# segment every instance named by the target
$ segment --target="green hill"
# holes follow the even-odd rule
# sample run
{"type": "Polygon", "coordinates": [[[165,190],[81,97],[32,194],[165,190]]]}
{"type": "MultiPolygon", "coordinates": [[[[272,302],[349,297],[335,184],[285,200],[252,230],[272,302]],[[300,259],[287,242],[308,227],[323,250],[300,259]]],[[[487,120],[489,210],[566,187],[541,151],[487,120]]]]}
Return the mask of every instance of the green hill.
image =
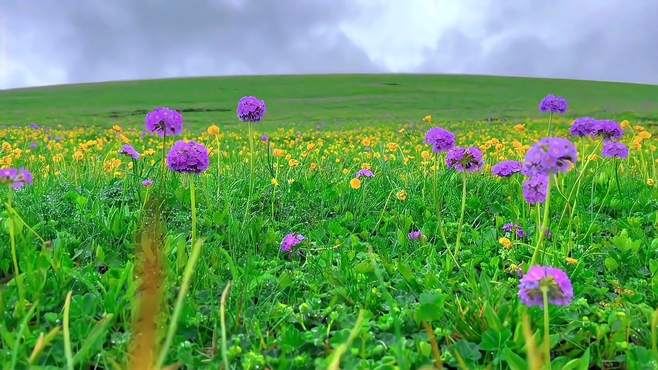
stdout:
{"type": "Polygon", "coordinates": [[[502,120],[516,120],[539,116],[537,106],[540,99],[548,93],[566,96],[572,108],[567,117],[590,115],[601,118],[627,118],[639,121],[658,121],[658,86],[588,81],[455,75],[390,75],[317,75],[214,77],[114,82],[55,86],[0,91],[0,125],[24,125],[34,122],[49,125],[110,125],[116,122],[126,125],[141,125],[145,113],[156,106],[169,106],[183,111],[187,123],[197,127],[212,122],[222,125],[237,124],[234,112],[237,100],[243,95],[257,95],[268,102],[267,125],[314,124],[347,124],[366,121],[371,123],[406,122],[430,114],[440,121],[477,120],[491,119],[502,120]]]}

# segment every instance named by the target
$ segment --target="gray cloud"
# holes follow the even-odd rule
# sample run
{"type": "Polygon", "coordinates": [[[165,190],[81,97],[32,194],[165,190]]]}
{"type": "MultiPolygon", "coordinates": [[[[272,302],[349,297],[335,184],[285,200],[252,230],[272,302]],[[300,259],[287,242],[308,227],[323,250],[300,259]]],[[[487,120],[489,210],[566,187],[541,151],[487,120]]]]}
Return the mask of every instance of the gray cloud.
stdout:
{"type": "Polygon", "coordinates": [[[412,0],[405,7],[418,7],[417,11],[398,12],[399,4],[392,0],[193,0],[189,1],[127,0],[100,1],[54,0],[31,1],[3,0],[0,4],[0,88],[59,83],[186,76],[240,74],[365,72],[418,72],[520,75],[658,83],[658,50],[656,46],[658,2],[645,1],[597,0],[539,2],[523,0],[468,0],[452,3],[447,0],[412,0]],[[385,30],[396,38],[390,42],[381,36],[385,30]]]}

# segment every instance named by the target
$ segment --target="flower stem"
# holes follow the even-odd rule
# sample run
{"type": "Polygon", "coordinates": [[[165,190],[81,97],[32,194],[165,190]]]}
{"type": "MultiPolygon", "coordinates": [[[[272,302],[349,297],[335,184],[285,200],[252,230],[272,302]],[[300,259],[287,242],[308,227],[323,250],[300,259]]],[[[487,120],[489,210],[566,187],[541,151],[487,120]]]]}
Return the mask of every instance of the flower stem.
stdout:
{"type": "Polygon", "coordinates": [[[250,167],[249,186],[249,190],[248,197],[243,220],[243,225],[246,221],[249,211],[253,190],[254,180],[254,165],[253,161],[254,147],[252,129],[252,123],[248,121],[248,137],[250,150],[249,157],[250,167]]]}
{"type": "Polygon", "coordinates": [[[550,137],[551,133],[552,118],[553,114],[554,113],[550,112],[549,113],[548,129],[547,136],[550,137]]]}
{"type": "Polygon", "coordinates": [[[615,178],[618,191],[621,200],[622,196],[622,193],[619,178],[618,172],[619,164],[620,161],[619,160],[615,160],[615,178]]]}
{"type": "Polygon", "coordinates": [[[192,245],[194,245],[196,241],[197,235],[197,219],[196,200],[195,183],[195,179],[194,175],[190,175],[190,189],[191,209],[192,227],[191,225],[192,230],[191,231],[192,245]]]}
{"type": "Polygon", "coordinates": [[[548,287],[542,286],[541,288],[543,299],[544,313],[543,311],[544,321],[544,346],[546,366],[545,368],[549,370],[551,369],[551,361],[550,356],[551,358],[550,352],[551,348],[549,326],[549,317],[548,294],[548,287]]]}
{"type": "Polygon", "coordinates": [[[544,212],[541,227],[537,240],[537,244],[536,245],[533,253],[532,258],[528,267],[529,268],[535,264],[540,251],[541,249],[543,255],[542,243],[548,230],[550,218],[549,219],[550,194],[552,179],[549,174],[547,189],[547,193],[544,208],[544,212]]]}
{"type": "Polygon", "coordinates": [[[14,277],[16,284],[18,292],[19,300],[20,301],[17,307],[22,307],[23,302],[24,298],[24,292],[22,284],[16,251],[16,247],[14,221],[14,214],[11,210],[13,209],[12,206],[13,191],[10,190],[8,197],[7,208],[8,213],[9,217],[8,221],[9,221],[8,225],[10,237],[11,252],[14,271],[15,276],[14,277]]]}
{"type": "Polygon", "coordinates": [[[464,219],[466,200],[466,193],[467,175],[465,171],[463,174],[462,194],[461,205],[460,216],[458,225],[456,241],[455,248],[455,258],[458,258],[459,255],[461,238],[464,219]]]}

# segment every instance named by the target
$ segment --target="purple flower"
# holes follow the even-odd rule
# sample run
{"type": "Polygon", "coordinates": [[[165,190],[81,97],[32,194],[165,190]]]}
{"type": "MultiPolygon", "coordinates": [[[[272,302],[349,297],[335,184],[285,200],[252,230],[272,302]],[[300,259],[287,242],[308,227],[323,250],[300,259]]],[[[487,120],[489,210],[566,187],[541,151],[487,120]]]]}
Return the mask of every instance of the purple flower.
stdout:
{"type": "Polygon", "coordinates": [[[563,97],[550,94],[543,98],[539,105],[539,109],[541,112],[545,112],[563,114],[568,111],[568,104],[567,100],[563,97]]]}
{"type": "Polygon", "coordinates": [[[408,239],[414,241],[412,240],[417,240],[421,239],[423,235],[421,231],[420,230],[416,230],[408,233],[408,239]]]}
{"type": "Polygon", "coordinates": [[[628,147],[624,144],[613,141],[607,140],[603,142],[603,150],[601,153],[601,155],[607,158],[619,158],[624,159],[628,158],[628,147]]]}
{"type": "Polygon", "coordinates": [[[143,179],[142,185],[147,188],[151,187],[153,184],[155,182],[151,179],[145,179],[144,181],[143,179]]]}
{"type": "Polygon", "coordinates": [[[589,117],[583,117],[575,120],[570,128],[570,132],[572,136],[580,137],[591,136],[595,135],[596,128],[599,122],[593,118],[589,117]]]}
{"type": "Polygon", "coordinates": [[[33,177],[31,173],[27,170],[22,168],[20,169],[9,168],[7,169],[0,169],[0,184],[6,184],[10,185],[15,190],[19,190],[25,187],[25,185],[31,185],[33,182],[33,177]]]}
{"type": "Polygon", "coordinates": [[[531,205],[542,204],[545,202],[547,196],[549,177],[546,175],[536,175],[526,179],[523,184],[523,194],[526,201],[531,205]]]}
{"type": "Polygon", "coordinates": [[[526,237],[526,234],[524,230],[520,227],[516,230],[516,236],[518,239],[522,239],[526,237]]]}
{"type": "Polygon", "coordinates": [[[29,147],[30,147],[31,150],[35,150],[38,149],[39,145],[38,143],[34,142],[32,142],[29,147]]]}
{"type": "Polygon", "coordinates": [[[32,129],[36,130],[40,129],[40,125],[36,123],[31,123],[30,126],[32,129]]]}
{"type": "Polygon", "coordinates": [[[176,142],[168,153],[166,160],[170,169],[176,172],[187,173],[200,173],[205,171],[209,165],[209,155],[208,151],[204,145],[193,141],[186,142],[181,140],[176,142]]]}
{"type": "Polygon", "coordinates": [[[525,231],[523,229],[520,225],[511,223],[506,223],[508,224],[504,224],[502,228],[503,232],[508,233],[515,233],[516,237],[519,239],[523,239],[526,235],[525,231]]]}
{"type": "Polygon", "coordinates": [[[446,165],[451,168],[459,172],[478,172],[484,165],[482,152],[478,148],[474,147],[465,148],[461,147],[454,147],[448,151],[446,158],[446,165]]]}
{"type": "Polygon", "coordinates": [[[122,148],[119,152],[121,154],[127,155],[128,156],[135,160],[139,160],[141,156],[139,152],[137,152],[135,148],[130,145],[126,144],[122,148]]]}
{"type": "Polygon", "coordinates": [[[577,161],[578,157],[578,153],[573,143],[566,139],[562,138],[544,138],[532,146],[526,155],[523,172],[526,176],[543,175],[565,172],[569,170],[577,161]]]}
{"type": "Polygon", "coordinates": [[[145,118],[145,128],[150,132],[155,133],[161,137],[177,136],[181,134],[183,130],[183,118],[180,113],[172,109],[165,107],[159,107],[147,114],[145,118]]]}
{"type": "Polygon", "coordinates": [[[280,248],[281,252],[288,253],[292,251],[292,249],[302,243],[306,239],[303,235],[296,233],[291,233],[286,235],[283,239],[280,244],[280,248]]]}
{"type": "Polygon", "coordinates": [[[621,127],[616,121],[610,120],[601,120],[597,122],[593,134],[595,136],[599,136],[606,140],[617,140],[621,139],[624,135],[624,131],[621,127]]]}
{"type": "Polygon", "coordinates": [[[264,100],[261,100],[253,96],[245,96],[239,100],[236,112],[239,119],[244,122],[260,122],[263,118],[266,112],[266,105],[264,100]]]}
{"type": "Polygon", "coordinates": [[[362,169],[357,172],[355,177],[358,178],[364,177],[369,178],[371,178],[375,176],[373,172],[369,169],[362,169]]]}
{"type": "Polygon", "coordinates": [[[430,128],[426,134],[425,143],[432,146],[432,150],[436,153],[446,152],[455,146],[455,137],[453,133],[442,128],[430,128]]]}
{"type": "Polygon", "coordinates": [[[260,140],[264,143],[268,143],[270,141],[270,137],[266,134],[263,134],[260,138],[260,140]]]}
{"type": "Polygon", "coordinates": [[[509,177],[521,171],[522,169],[522,164],[517,161],[504,161],[499,163],[492,167],[491,171],[494,176],[503,177],[509,177]]]}
{"type": "Polygon", "coordinates": [[[545,266],[532,266],[525,275],[521,278],[519,286],[519,297],[525,305],[530,307],[534,306],[543,307],[543,298],[542,289],[546,290],[549,303],[562,306],[570,304],[573,298],[573,289],[572,284],[567,274],[563,271],[557,268],[545,266]]]}

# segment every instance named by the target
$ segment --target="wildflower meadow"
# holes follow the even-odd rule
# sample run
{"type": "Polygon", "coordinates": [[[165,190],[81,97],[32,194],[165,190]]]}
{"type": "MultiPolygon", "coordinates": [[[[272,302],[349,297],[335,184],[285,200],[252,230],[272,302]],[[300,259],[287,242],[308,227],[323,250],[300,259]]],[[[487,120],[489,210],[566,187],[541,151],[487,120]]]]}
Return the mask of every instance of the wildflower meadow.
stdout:
{"type": "MultiPolygon", "coordinates": [[[[121,117],[94,117],[92,124],[47,123],[57,116],[0,127],[0,362],[2,369],[455,369],[658,369],[658,154],[652,118],[580,107],[565,93],[538,85],[528,98],[507,103],[525,113],[450,120],[430,111],[380,123],[358,116],[349,124],[286,124],[285,120],[304,120],[304,110],[267,123],[283,102],[255,88],[221,103],[231,107],[222,120],[196,116],[169,101],[142,106],[126,124],[121,117]]],[[[333,114],[319,97],[310,110],[330,120],[333,114]]],[[[436,102],[449,109],[450,98],[436,102]]],[[[450,99],[467,101],[466,94],[450,99]]]]}

